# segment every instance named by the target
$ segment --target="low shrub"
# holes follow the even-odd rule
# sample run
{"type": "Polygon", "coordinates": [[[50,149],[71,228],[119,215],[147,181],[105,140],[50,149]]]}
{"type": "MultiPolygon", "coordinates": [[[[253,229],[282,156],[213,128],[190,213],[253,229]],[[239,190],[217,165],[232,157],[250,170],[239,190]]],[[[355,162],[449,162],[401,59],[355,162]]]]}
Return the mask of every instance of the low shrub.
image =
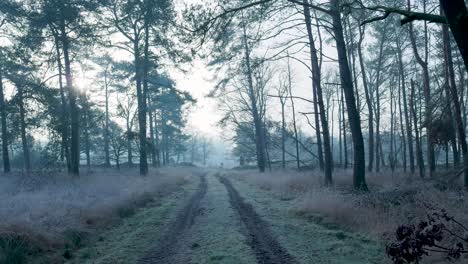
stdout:
{"type": "Polygon", "coordinates": [[[398,227],[395,233],[395,240],[386,247],[386,252],[389,257],[395,264],[406,263],[419,263],[423,258],[433,252],[443,255],[447,261],[457,260],[463,257],[468,257],[468,235],[467,237],[468,228],[453,217],[448,215],[445,210],[442,210],[428,215],[427,219],[419,221],[418,225],[410,224],[405,224],[398,227]]]}

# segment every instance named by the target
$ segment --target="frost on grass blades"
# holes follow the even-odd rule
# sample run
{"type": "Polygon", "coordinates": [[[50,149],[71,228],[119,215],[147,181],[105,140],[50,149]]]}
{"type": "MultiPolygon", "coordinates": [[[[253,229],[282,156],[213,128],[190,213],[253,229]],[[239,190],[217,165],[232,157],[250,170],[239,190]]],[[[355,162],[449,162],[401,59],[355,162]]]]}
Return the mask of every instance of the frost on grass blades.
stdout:
{"type": "Polygon", "coordinates": [[[191,171],[182,169],[166,169],[159,171],[151,171],[150,175],[145,178],[139,177],[136,169],[128,169],[117,172],[112,170],[96,169],[91,173],[84,175],[78,179],[72,180],[66,175],[61,173],[25,178],[21,175],[0,176],[1,188],[1,194],[0,217],[3,221],[0,225],[0,263],[22,263],[29,258],[38,258],[47,253],[63,254],[65,258],[70,254],[69,250],[83,246],[96,232],[117,223],[124,218],[130,217],[137,209],[163,197],[172,192],[190,180],[191,171]]]}
{"type": "Polygon", "coordinates": [[[272,263],[279,262],[357,264],[395,262],[445,262],[467,262],[465,237],[446,223],[442,227],[426,217],[443,208],[461,228],[468,226],[468,139],[468,8],[465,0],[409,0],[403,1],[341,0],[0,0],[0,263],[133,263],[137,261],[179,263],[272,263]],[[457,235],[463,241],[449,245],[457,235]],[[223,215],[216,214],[231,203],[223,215]],[[395,242],[395,229],[402,240],[395,242]],[[152,249],[156,257],[146,259],[152,249]],[[223,184],[215,176],[224,177],[223,184]]]}

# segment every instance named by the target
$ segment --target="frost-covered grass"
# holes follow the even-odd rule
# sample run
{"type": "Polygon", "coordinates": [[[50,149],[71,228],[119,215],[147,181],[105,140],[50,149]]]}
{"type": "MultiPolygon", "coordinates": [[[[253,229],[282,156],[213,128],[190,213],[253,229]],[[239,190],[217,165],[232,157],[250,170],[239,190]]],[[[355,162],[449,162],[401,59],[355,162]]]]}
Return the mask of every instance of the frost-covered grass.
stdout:
{"type": "Polygon", "coordinates": [[[337,225],[345,229],[365,233],[377,239],[388,239],[393,237],[393,233],[398,225],[413,222],[426,217],[428,213],[443,208],[461,222],[468,223],[468,216],[465,211],[468,209],[467,192],[452,186],[446,186],[442,180],[420,180],[415,176],[411,176],[401,172],[394,173],[388,172],[382,172],[378,174],[368,174],[367,181],[370,189],[369,193],[356,193],[352,191],[352,174],[350,170],[346,171],[335,170],[334,175],[335,187],[326,189],[323,185],[323,174],[318,171],[311,171],[301,172],[280,170],[275,172],[261,174],[255,171],[245,172],[233,172],[234,177],[265,190],[269,190],[281,200],[294,200],[291,206],[291,210],[307,218],[311,218],[325,225],[337,225]]]}
{"type": "Polygon", "coordinates": [[[197,187],[197,183],[193,181],[179,190],[174,192],[158,201],[153,202],[148,208],[140,208],[133,216],[123,219],[119,225],[102,233],[97,240],[75,252],[73,258],[67,263],[86,264],[84,263],[101,264],[118,264],[135,263],[150,250],[155,246],[155,241],[163,234],[165,225],[170,221],[170,219],[175,217],[179,209],[185,204],[197,187]]]}
{"type": "Polygon", "coordinates": [[[147,177],[139,177],[137,168],[118,171],[110,169],[95,169],[89,172],[85,172],[78,178],[74,179],[64,173],[36,174],[28,177],[14,174],[0,176],[0,262],[5,261],[9,263],[21,263],[27,255],[42,255],[46,252],[66,251],[62,253],[66,259],[70,250],[81,246],[90,234],[116,223],[121,219],[133,215],[137,207],[141,207],[157,198],[169,194],[190,179],[191,172],[185,169],[176,169],[152,170],[147,177]]]}
{"type": "MultiPolygon", "coordinates": [[[[297,193],[294,196],[291,190],[299,190],[294,187],[300,181],[307,181],[300,176],[294,180],[294,184],[290,185],[285,181],[277,180],[283,184],[274,184],[275,188],[270,188],[268,192],[263,184],[262,190],[256,189],[257,184],[264,175],[251,182],[242,176],[237,176],[244,180],[240,181],[234,180],[232,183],[246,201],[252,205],[257,213],[268,223],[272,231],[283,247],[301,263],[309,263],[324,264],[328,263],[345,264],[359,264],[372,263],[379,264],[386,263],[382,244],[368,237],[364,234],[359,234],[345,230],[337,225],[323,225],[317,222],[315,218],[304,217],[297,214],[296,209],[297,203],[303,194],[297,193]],[[283,186],[281,191],[275,187],[283,186]],[[279,196],[274,193],[275,189],[279,196]],[[289,195],[284,196],[285,192],[289,195]]],[[[258,173],[253,173],[245,176],[251,179],[258,173]]]]}
{"type": "Polygon", "coordinates": [[[208,188],[206,196],[201,200],[201,208],[203,208],[203,213],[196,218],[195,223],[192,227],[190,233],[186,239],[188,245],[196,245],[196,247],[190,249],[191,263],[235,264],[244,263],[256,263],[256,261],[254,253],[246,242],[245,234],[246,230],[238,214],[231,205],[228,193],[226,189],[211,172],[207,177],[208,188]]]}

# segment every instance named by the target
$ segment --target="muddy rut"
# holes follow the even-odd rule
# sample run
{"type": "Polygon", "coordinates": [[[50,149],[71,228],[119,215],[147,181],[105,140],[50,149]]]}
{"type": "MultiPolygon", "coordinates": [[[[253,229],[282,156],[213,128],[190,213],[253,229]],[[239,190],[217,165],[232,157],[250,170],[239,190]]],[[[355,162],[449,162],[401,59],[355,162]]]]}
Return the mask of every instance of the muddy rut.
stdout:
{"type": "Polygon", "coordinates": [[[207,184],[205,175],[200,175],[200,182],[197,190],[186,205],[182,209],[174,220],[165,231],[156,244],[157,246],[147,253],[146,255],[137,262],[141,264],[156,263],[160,264],[169,263],[174,263],[173,256],[177,254],[179,239],[182,238],[183,234],[188,231],[195,221],[196,216],[200,214],[200,202],[207,192],[207,184]]]}
{"type": "MultiPolygon", "coordinates": [[[[224,212],[218,210],[217,213],[222,219],[218,218],[210,218],[211,222],[205,221],[208,219],[204,213],[210,203],[222,203],[214,193],[219,193],[219,187],[224,188],[226,198],[224,208],[231,206],[233,214],[237,220],[237,225],[230,228],[226,225],[226,232],[235,232],[235,230],[240,230],[239,236],[246,238],[243,242],[237,241],[246,245],[245,251],[251,249],[250,253],[244,252],[244,254],[251,254],[252,259],[247,263],[270,264],[293,264],[298,263],[279,243],[275,238],[267,223],[257,214],[252,206],[244,201],[232,184],[224,177],[216,175],[219,180],[209,178],[208,181],[206,177],[213,177],[212,175],[206,176],[201,174],[199,186],[188,202],[177,214],[174,220],[168,225],[163,234],[156,242],[156,246],[137,262],[143,264],[156,263],[160,264],[193,263],[194,246],[199,247],[206,246],[202,244],[194,243],[201,236],[199,224],[213,227],[220,224],[218,222],[229,216],[225,209],[224,212]]],[[[233,246],[227,241],[217,241],[228,244],[219,245],[220,248],[233,246]]],[[[206,261],[211,258],[207,256],[206,261]]]]}
{"type": "Polygon", "coordinates": [[[250,204],[246,203],[229,181],[229,180],[223,177],[219,177],[219,179],[225,186],[229,195],[231,205],[238,213],[242,222],[245,226],[247,230],[246,238],[247,242],[254,252],[258,264],[286,264],[299,263],[287,251],[286,249],[282,247],[272,234],[272,233],[266,222],[258,215],[250,204]]]}

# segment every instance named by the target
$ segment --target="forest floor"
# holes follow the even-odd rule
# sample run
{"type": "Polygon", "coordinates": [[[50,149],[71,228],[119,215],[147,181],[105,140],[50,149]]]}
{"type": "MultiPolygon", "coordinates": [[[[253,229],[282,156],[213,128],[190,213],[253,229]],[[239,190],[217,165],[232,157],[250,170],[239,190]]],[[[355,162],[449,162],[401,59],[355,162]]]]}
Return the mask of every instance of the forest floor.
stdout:
{"type": "Polygon", "coordinates": [[[319,263],[386,263],[382,244],[363,235],[343,230],[338,227],[319,224],[314,218],[304,217],[291,211],[292,205],[296,203],[295,198],[284,199],[222,172],[209,171],[205,173],[198,173],[196,177],[177,191],[140,209],[132,216],[125,219],[117,226],[101,234],[98,239],[74,253],[70,263],[188,263],[247,263],[319,263]]]}

